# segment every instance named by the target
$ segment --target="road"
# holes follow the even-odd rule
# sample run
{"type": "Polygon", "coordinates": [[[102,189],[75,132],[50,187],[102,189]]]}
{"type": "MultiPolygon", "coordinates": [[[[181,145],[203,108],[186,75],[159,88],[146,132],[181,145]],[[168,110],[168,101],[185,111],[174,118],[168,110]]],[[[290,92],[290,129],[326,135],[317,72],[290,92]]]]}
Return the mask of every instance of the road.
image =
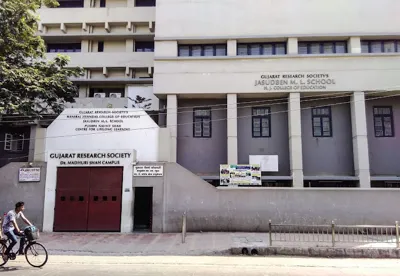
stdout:
{"type": "Polygon", "coordinates": [[[42,269],[36,269],[29,267],[24,258],[8,263],[6,267],[0,268],[0,274],[5,271],[5,275],[44,276],[49,275],[53,276],[82,275],[88,276],[131,275],[152,276],[156,275],[173,276],[215,276],[220,275],[239,276],[284,276],[303,276],[308,275],[313,276],[360,275],[375,275],[396,276],[400,275],[400,260],[336,259],[298,258],[268,257],[174,257],[170,256],[144,257],[80,256],[50,256],[48,264],[42,269]]]}

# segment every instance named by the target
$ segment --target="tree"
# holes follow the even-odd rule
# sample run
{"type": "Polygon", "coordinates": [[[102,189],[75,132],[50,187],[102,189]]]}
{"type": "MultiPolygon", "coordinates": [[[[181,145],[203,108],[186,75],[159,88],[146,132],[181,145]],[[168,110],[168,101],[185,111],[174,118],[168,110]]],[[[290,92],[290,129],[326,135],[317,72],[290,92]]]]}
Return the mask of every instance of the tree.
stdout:
{"type": "Polygon", "coordinates": [[[70,59],[66,56],[58,55],[53,61],[46,60],[45,53],[45,44],[41,37],[36,35],[39,18],[36,13],[42,4],[51,7],[57,6],[58,2],[54,0],[0,0],[0,114],[14,115],[14,114],[30,116],[39,118],[46,113],[53,113],[57,114],[61,112],[65,102],[73,102],[78,90],[71,80],[72,77],[79,77],[84,73],[82,68],[66,68],[70,59]]]}
{"type": "Polygon", "coordinates": [[[128,96],[129,100],[133,102],[132,105],[133,108],[138,108],[145,109],[145,110],[150,108],[152,104],[147,102],[151,101],[151,99],[147,99],[144,97],[139,96],[141,95],[137,95],[135,99],[129,98],[128,96]]]}

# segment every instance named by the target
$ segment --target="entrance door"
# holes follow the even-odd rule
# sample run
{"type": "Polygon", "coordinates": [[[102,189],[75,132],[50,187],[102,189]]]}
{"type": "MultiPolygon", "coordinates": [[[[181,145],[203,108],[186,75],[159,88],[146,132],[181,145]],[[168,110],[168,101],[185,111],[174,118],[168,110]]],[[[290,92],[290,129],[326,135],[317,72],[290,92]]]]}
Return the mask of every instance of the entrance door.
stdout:
{"type": "Polygon", "coordinates": [[[57,182],[54,224],[53,231],[120,231],[121,217],[122,180],[123,168],[99,168],[58,168],[57,173],[57,182]]]}
{"type": "Polygon", "coordinates": [[[88,206],[89,189],[90,177],[90,168],[58,168],[57,173],[57,180],[56,199],[53,231],[87,231],[88,206]]]}
{"type": "Polygon", "coordinates": [[[113,232],[113,231],[120,232],[121,217],[122,177],[123,168],[92,168],[90,178],[90,196],[88,214],[88,231],[106,231],[113,232]]]}
{"type": "Polygon", "coordinates": [[[134,230],[140,230],[151,231],[152,227],[152,209],[153,187],[135,187],[134,220],[134,230]]]}

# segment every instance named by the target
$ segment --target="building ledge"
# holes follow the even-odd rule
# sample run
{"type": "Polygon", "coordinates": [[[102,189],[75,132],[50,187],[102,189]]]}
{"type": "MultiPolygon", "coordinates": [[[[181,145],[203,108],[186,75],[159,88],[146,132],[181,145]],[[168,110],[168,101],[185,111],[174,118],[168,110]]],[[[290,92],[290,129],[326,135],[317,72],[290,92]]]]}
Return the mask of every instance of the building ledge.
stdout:
{"type": "Polygon", "coordinates": [[[262,41],[267,40],[276,42],[279,41],[284,41],[289,38],[298,38],[304,41],[306,39],[301,39],[304,38],[314,39],[316,38],[333,40],[338,39],[342,39],[346,40],[350,37],[361,37],[364,39],[368,39],[372,37],[396,37],[400,36],[399,32],[394,33],[323,33],[301,34],[291,34],[289,33],[285,34],[267,35],[263,34],[257,35],[247,35],[211,36],[201,36],[203,35],[195,36],[164,36],[166,37],[158,36],[154,40],[161,41],[185,41],[208,40],[245,40],[252,39],[250,40],[259,39],[262,41]]]}
{"type": "Polygon", "coordinates": [[[356,176],[332,176],[326,175],[324,176],[304,176],[304,181],[357,181],[360,179],[356,176]]]}
{"type": "Polygon", "coordinates": [[[400,181],[400,176],[371,176],[371,181],[400,181]]]}
{"type": "Polygon", "coordinates": [[[259,60],[260,59],[283,59],[306,58],[357,58],[380,57],[400,57],[400,52],[395,53],[373,53],[369,54],[365,53],[356,54],[352,53],[342,54],[305,54],[307,55],[299,54],[275,55],[256,55],[226,56],[202,56],[196,57],[166,56],[155,56],[154,59],[156,61],[169,61],[173,60],[175,61],[198,60],[239,60],[248,59],[250,60],[255,59],[259,60]]]}
{"type": "Polygon", "coordinates": [[[105,84],[109,83],[134,84],[152,84],[153,82],[153,78],[117,78],[97,79],[85,79],[81,78],[77,79],[78,78],[73,78],[71,79],[74,83],[79,84],[105,84]]]}

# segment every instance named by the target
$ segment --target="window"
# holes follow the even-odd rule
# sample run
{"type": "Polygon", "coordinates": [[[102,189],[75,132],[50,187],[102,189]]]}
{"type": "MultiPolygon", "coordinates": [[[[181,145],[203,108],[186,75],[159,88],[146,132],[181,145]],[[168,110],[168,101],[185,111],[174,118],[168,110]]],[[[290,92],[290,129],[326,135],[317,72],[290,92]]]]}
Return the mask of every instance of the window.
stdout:
{"type": "Polygon", "coordinates": [[[104,41],[98,41],[98,52],[104,52],[104,41]]]}
{"type": "Polygon", "coordinates": [[[347,53],[347,42],[343,41],[336,41],[332,42],[300,42],[299,45],[299,54],[342,54],[347,53]]]}
{"type": "Polygon", "coordinates": [[[381,41],[362,41],[362,53],[389,53],[400,52],[400,40],[385,40],[381,41]]]}
{"type": "Polygon", "coordinates": [[[64,53],[75,52],[81,52],[81,43],[48,43],[47,46],[47,52],[53,53],[66,52],[64,53]]]}
{"type": "Polygon", "coordinates": [[[257,108],[259,107],[255,108],[252,108],[252,137],[255,138],[271,137],[271,119],[270,108],[266,107],[262,108],[263,107],[257,108]]]}
{"type": "Polygon", "coordinates": [[[331,108],[329,107],[319,107],[317,108],[312,108],[312,121],[313,133],[313,137],[332,137],[332,123],[331,108]]]}
{"type": "Polygon", "coordinates": [[[24,134],[15,134],[7,133],[5,134],[4,149],[6,151],[10,151],[19,152],[23,151],[24,147],[24,134]]]}
{"type": "Polygon", "coordinates": [[[135,6],[140,7],[147,7],[156,6],[156,0],[136,0],[135,2],[135,6]]]}
{"type": "Polygon", "coordinates": [[[84,6],[84,0],[58,0],[59,4],[58,8],[83,8],[84,6]]]}
{"type": "Polygon", "coordinates": [[[195,108],[193,112],[193,136],[197,138],[210,138],[211,136],[211,109],[209,108],[203,109],[199,109],[195,108]]]}
{"type": "Polygon", "coordinates": [[[375,137],[394,137],[394,131],[393,116],[392,107],[388,106],[383,106],[379,107],[373,107],[374,127],[375,137]]]}
{"type": "Polygon", "coordinates": [[[147,42],[137,41],[135,44],[135,51],[138,52],[154,52],[154,41],[147,42]]]}
{"type": "Polygon", "coordinates": [[[237,49],[237,55],[241,56],[250,55],[285,55],[286,53],[286,44],[284,43],[250,43],[246,44],[238,44],[237,49]]]}
{"type": "Polygon", "coordinates": [[[185,57],[190,56],[226,56],[227,54],[227,48],[225,44],[216,44],[214,45],[179,45],[178,51],[178,55],[181,56],[185,57]]]}

